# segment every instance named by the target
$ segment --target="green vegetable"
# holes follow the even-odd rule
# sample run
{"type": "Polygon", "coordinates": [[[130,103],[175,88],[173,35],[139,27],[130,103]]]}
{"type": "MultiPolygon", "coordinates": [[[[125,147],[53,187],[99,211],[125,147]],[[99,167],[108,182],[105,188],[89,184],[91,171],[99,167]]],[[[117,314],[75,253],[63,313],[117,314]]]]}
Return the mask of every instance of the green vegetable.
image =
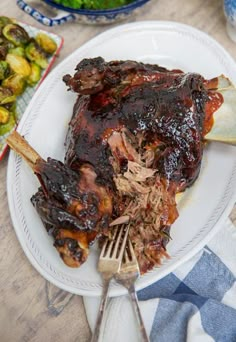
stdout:
{"type": "Polygon", "coordinates": [[[0,103],[1,105],[4,104],[10,103],[15,101],[16,99],[16,97],[10,89],[2,87],[1,85],[0,88],[0,103]]]}
{"type": "Polygon", "coordinates": [[[37,64],[32,62],[31,65],[31,73],[27,79],[27,81],[26,79],[28,85],[31,86],[35,86],[36,83],[40,80],[41,74],[41,69],[37,64]]]}
{"type": "Polygon", "coordinates": [[[81,8],[84,3],[84,1],[82,0],[54,0],[55,3],[60,4],[64,6],[72,8],[77,9],[81,8]]]}
{"type": "Polygon", "coordinates": [[[10,89],[12,91],[13,95],[19,95],[23,93],[26,87],[26,82],[24,77],[18,74],[14,74],[12,75],[11,75],[2,82],[2,87],[10,89]]]}
{"type": "Polygon", "coordinates": [[[14,48],[14,45],[6,39],[5,38],[5,37],[0,38],[1,41],[0,46],[0,60],[5,60],[7,54],[9,50],[10,49],[14,48]]]}
{"type": "Polygon", "coordinates": [[[28,43],[29,39],[29,36],[25,29],[19,25],[15,24],[9,24],[3,27],[5,28],[2,29],[2,33],[7,40],[8,40],[16,46],[23,46],[28,43]]]}
{"type": "Polygon", "coordinates": [[[3,16],[0,16],[0,27],[3,27],[8,24],[13,23],[11,19],[7,17],[3,16]]]}
{"type": "Polygon", "coordinates": [[[49,36],[41,32],[37,34],[35,39],[39,45],[45,52],[49,54],[53,54],[56,51],[57,47],[57,46],[54,40],[49,36]]]}
{"type": "Polygon", "coordinates": [[[11,69],[16,73],[25,77],[29,76],[31,72],[31,68],[29,62],[24,58],[20,56],[8,53],[6,57],[6,60],[9,64],[11,69]]]}
{"type": "Polygon", "coordinates": [[[110,9],[120,7],[128,4],[134,1],[132,0],[54,0],[55,3],[68,7],[76,9],[90,9],[97,10],[106,9],[110,9]]]}
{"type": "Polygon", "coordinates": [[[48,65],[48,59],[57,49],[57,45],[55,41],[45,33],[42,32],[38,33],[36,37],[30,37],[26,30],[20,25],[6,16],[0,16],[0,135],[3,135],[11,131],[14,127],[16,123],[16,119],[17,115],[16,110],[18,97],[22,94],[28,86],[35,86],[41,78],[41,70],[46,68],[48,65]]]}
{"type": "Polygon", "coordinates": [[[0,80],[4,80],[8,75],[10,70],[9,69],[9,64],[5,61],[0,61],[0,80]]]}
{"type": "Polygon", "coordinates": [[[15,114],[16,110],[16,102],[10,102],[12,103],[8,103],[3,105],[2,106],[8,110],[10,112],[14,112],[15,114]]]}
{"type": "Polygon", "coordinates": [[[19,46],[19,47],[10,48],[8,51],[9,53],[23,57],[25,57],[25,51],[23,47],[19,46]]]}
{"type": "Polygon", "coordinates": [[[36,63],[37,64],[43,69],[47,68],[48,64],[47,56],[46,54],[35,40],[32,40],[27,46],[25,50],[26,57],[31,61],[36,63]]]}
{"type": "Polygon", "coordinates": [[[9,112],[9,117],[8,122],[4,124],[0,124],[0,135],[4,135],[5,134],[13,129],[16,123],[15,117],[15,113],[13,112],[9,112]]]}
{"type": "Polygon", "coordinates": [[[10,112],[5,108],[1,106],[0,107],[0,124],[6,124],[8,121],[10,117],[10,112]]]}
{"type": "Polygon", "coordinates": [[[8,52],[8,48],[6,44],[2,45],[0,45],[0,60],[5,60],[6,56],[8,52]]]}

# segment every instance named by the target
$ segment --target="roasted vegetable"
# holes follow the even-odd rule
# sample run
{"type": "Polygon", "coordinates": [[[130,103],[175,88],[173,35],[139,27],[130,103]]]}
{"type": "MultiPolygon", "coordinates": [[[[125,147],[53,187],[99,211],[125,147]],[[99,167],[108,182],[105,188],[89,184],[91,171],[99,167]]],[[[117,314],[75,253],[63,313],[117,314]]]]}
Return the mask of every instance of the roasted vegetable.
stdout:
{"type": "Polygon", "coordinates": [[[16,110],[16,102],[10,102],[12,103],[7,103],[3,105],[2,106],[8,110],[10,112],[14,112],[15,114],[16,110]]]}
{"type": "Polygon", "coordinates": [[[2,33],[6,39],[13,43],[16,46],[23,46],[27,44],[29,40],[30,39],[28,34],[25,30],[24,28],[17,24],[8,24],[2,29],[2,33]]]}
{"type": "Polygon", "coordinates": [[[13,21],[9,18],[4,16],[0,16],[0,28],[1,28],[8,24],[13,23],[13,21]]]}
{"type": "Polygon", "coordinates": [[[53,54],[56,51],[57,47],[56,43],[55,42],[51,37],[47,35],[42,32],[41,32],[37,34],[35,39],[39,45],[45,52],[49,54],[53,54]]]}
{"type": "Polygon", "coordinates": [[[9,118],[7,122],[8,123],[3,124],[0,124],[0,135],[3,135],[7,133],[13,129],[16,123],[15,117],[15,113],[13,112],[9,112],[9,118]]]}
{"type": "Polygon", "coordinates": [[[18,74],[15,74],[11,75],[2,82],[2,86],[11,90],[14,95],[19,95],[23,93],[26,87],[26,82],[24,77],[18,74]]]}
{"type": "Polygon", "coordinates": [[[2,87],[1,85],[0,88],[0,103],[1,105],[14,102],[16,99],[16,97],[10,89],[2,87]]]}
{"type": "Polygon", "coordinates": [[[41,75],[41,68],[36,63],[32,62],[31,65],[31,73],[27,79],[27,81],[26,79],[28,85],[30,86],[34,86],[40,79],[41,75]]]}
{"type": "Polygon", "coordinates": [[[24,58],[20,56],[8,53],[6,57],[6,61],[9,63],[11,69],[16,73],[25,77],[28,77],[31,73],[31,68],[29,62],[24,58]]]}
{"type": "Polygon", "coordinates": [[[5,60],[6,56],[8,52],[8,48],[6,44],[2,44],[4,45],[0,45],[0,60],[5,60]]]}
{"type": "Polygon", "coordinates": [[[25,51],[23,47],[19,46],[19,47],[10,48],[8,52],[11,54],[17,55],[23,57],[25,57],[25,51]]]}
{"type": "Polygon", "coordinates": [[[10,131],[15,125],[15,121],[18,96],[22,95],[27,87],[33,87],[38,83],[41,77],[41,71],[48,66],[48,58],[57,50],[57,45],[52,38],[41,32],[37,35],[37,42],[35,37],[31,37],[25,29],[24,27],[9,18],[4,16],[0,16],[0,136],[10,131]]]}
{"type": "MultiPolygon", "coordinates": [[[[8,40],[2,35],[0,38],[1,40],[1,46],[5,46],[7,49],[7,50],[15,47],[15,45],[11,42],[8,40]]],[[[1,31],[1,27],[0,29],[1,31]]]]}
{"type": "Polygon", "coordinates": [[[27,46],[25,50],[26,57],[31,61],[36,63],[37,64],[43,69],[45,69],[48,65],[47,56],[46,54],[36,41],[37,40],[31,40],[31,41],[27,46]]]}
{"type": "Polygon", "coordinates": [[[10,70],[9,68],[9,64],[5,61],[0,61],[0,80],[4,80],[9,74],[10,70]]]}
{"type": "Polygon", "coordinates": [[[1,106],[0,107],[0,124],[6,124],[8,121],[10,116],[10,112],[5,108],[1,106]]]}

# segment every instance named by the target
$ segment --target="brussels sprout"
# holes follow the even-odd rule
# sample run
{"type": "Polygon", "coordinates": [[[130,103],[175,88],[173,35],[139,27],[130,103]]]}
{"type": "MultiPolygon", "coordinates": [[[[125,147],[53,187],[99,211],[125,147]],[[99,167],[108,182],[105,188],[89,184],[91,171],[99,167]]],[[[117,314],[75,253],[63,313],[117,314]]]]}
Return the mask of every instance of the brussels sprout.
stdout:
{"type": "Polygon", "coordinates": [[[28,43],[29,39],[30,39],[28,34],[25,30],[24,28],[17,24],[8,24],[2,29],[2,33],[6,39],[7,39],[15,45],[18,46],[23,46],[28,43]]]}
{"type": "Polygon", "coordinates": [[[10,89],[12,91],[13,95],[19,95],[23,93],[26,87],[26,82],[24,77],[18,74],[12,74],[14,75],[10,75],[9,77],[2,81],[2,87],[10,89]]]}
{"type": "Polygon", "coordinates": [[[16,110],[16,102],[12,102],[10,103],[4,104],[1,106],[7,109],[7,110],[11,112],[15,112],[16,110]]]}
{"type": "Polygon", "coordinates": [[[31,68],[29,62],[24,58],[20,56],[8,53],[6,57],[6,60],[9,64],[11,69],[16,73],[25,77],[27,77],[29,76],[31,72],[31,68]]]}
{"type": "Polygon", "coordinates": [[[6,56],[8,52],[8,48],[7,45],[0,45],[0,60],[5,60],[6,56]]]}
{"type": "Polygon", "coordinates": [[[44,33],[41,32],[37,34],[35,39],[39,45],[45,52],[49,54],[53,54],[56,50],[57,49],[57,45],[53,39],[51,37],[44,33]]]}
{"type": "Polygon", "coordinates": [[[10,116],[10,112],[5,108],[1,106],[0,107],[0,124],[6,124],[8,121],[10,116]]]}
{"type": "Polygon", "coordinates": [[[41,68],[36,63],[32,62],[31,65],[31,73],[27,79],[27,81],[26,79],[28,85],[30,86],[34,86],[40,79],[41,75],[41,68]]]}
{"type": "Polygon", "coordinates": [[[23,57],[25,56],[25,51],[23,47],[19,46],[19,47],[10,48],[8,52],[12,54],[17,55],[23,57]]]}
{"type": "Polygon", "coordinates": [[[4,80],[8,75],[10,70],[9,71],[9,66],[7,62],[5,61],[0,61],[0,80],[4,80]]]}
{"type": "Polygon", "coordinates": [[[16,97],[10,89],[6,88],[0,86],[0,103],[1,105],[13,102],[16,100],[16,97]]]}
{"type": "Polygon", "coordinates": [[[42,69],[45,69],[48,65],[47,57],[46,54],[35,40],[31,40],[31,42],[26,46],[25,51],[26,56],[30,61],[34,62],[39,65],[42,69]]]}
{"type": "Polygon", "coordinates": [[[13,21],[9,18],[4,16],[0,16],[0,28],[3,27],[8,24],[13,23],[13,21]]]}
{"type": "Polygon", "coordinates": [[[14,129],[14,127],[16,123],[15,117],[15,113],[13,112],[9,112],[9,117],[8,122],[4,124],[0,124],[0,135],[3,135],[9,132],[13,127],[14,129]]]}
{"type": "Polygon", "coordinates": [[[15,46],[15,45],[4,37],[5,36],[1,36],[0,39],[0,43],[1,47],[3,45],[7,47],[8,49],[16,47],[15,46]]]}

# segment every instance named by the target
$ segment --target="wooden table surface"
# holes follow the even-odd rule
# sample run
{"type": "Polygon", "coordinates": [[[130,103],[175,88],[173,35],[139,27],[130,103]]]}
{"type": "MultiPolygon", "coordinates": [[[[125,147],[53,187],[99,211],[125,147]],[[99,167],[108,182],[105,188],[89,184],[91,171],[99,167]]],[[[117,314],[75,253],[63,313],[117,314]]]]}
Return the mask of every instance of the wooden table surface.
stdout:
{"type": "MultiPolygon", "coordinates": [[[[22,250],[16,237],[11,221],[8,208],[6,191],[7,155],[0,164],[0,297],[0,342],[22,341],[47,342],[51,341],[68,342],[74,341],[83,342],[89,341],[90,332],[83,305],[82,297],[70,294],[60,290],[47,282],[31,265],[22,250]]],[[[139,15],[128,21],[153,20],[171,20],[191,25],[211,35],[236,59],[236,44],[231,41],[226,34],[224,17],[221,0],[152,0],[139,15]]],[[[91,38],[115,25],[105,26],[91,26],[72,23],[48,29],[64,37],[64,46],[54,66],[60,62],[73,51],[91,38]]],[[[41,25],[20,10],[14,1],[2,0],[0,4],[0,15],[4,15],[17,18],[19,20],[37,27],[47,29],[41,25]]],[[[236,208],[231,216],[236,222],[236,208]]]]}

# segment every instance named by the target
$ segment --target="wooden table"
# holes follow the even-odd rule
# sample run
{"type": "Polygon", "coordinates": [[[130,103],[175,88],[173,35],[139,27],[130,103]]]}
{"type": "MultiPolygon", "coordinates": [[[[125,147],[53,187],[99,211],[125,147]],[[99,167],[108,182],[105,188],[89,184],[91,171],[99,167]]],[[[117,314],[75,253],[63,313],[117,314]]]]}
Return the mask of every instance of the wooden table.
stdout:
{"type": "MultiPolygon", "coordinates": [[[[90,332],[83,305],[82,297],[69,294],[48,283],[31,265],[21,249],[12,226],[7,203],[6,187],[7,155],[0,164],[0,286],[0,342],[47,341],[69,342],[73,341],[84,342],[89,341],[90,332]]],[[[191,25],[204,31],[216,39],[232,56],[236,58],[236,44],[230,41],[226,33],[224,17],[221,0],[152,0],[137,17],[128,21],[153,20],[169,20],[176,21],[191,25]]],[[[47,29],[64,37],[65,41],[64,46],[55,64],[59,62],[89,39],[115,25],[105,26],[90,26],[71,23],[62,26],[47,29]]],[[[21,11],[13,1],[1,0],[0,5],[0,14],[16,18],[21,21],[31,24],[40,28],[44,28],[33,19],[21,11]]],[[[236,223],[236,208],[231,215],[236,223]]]]}

